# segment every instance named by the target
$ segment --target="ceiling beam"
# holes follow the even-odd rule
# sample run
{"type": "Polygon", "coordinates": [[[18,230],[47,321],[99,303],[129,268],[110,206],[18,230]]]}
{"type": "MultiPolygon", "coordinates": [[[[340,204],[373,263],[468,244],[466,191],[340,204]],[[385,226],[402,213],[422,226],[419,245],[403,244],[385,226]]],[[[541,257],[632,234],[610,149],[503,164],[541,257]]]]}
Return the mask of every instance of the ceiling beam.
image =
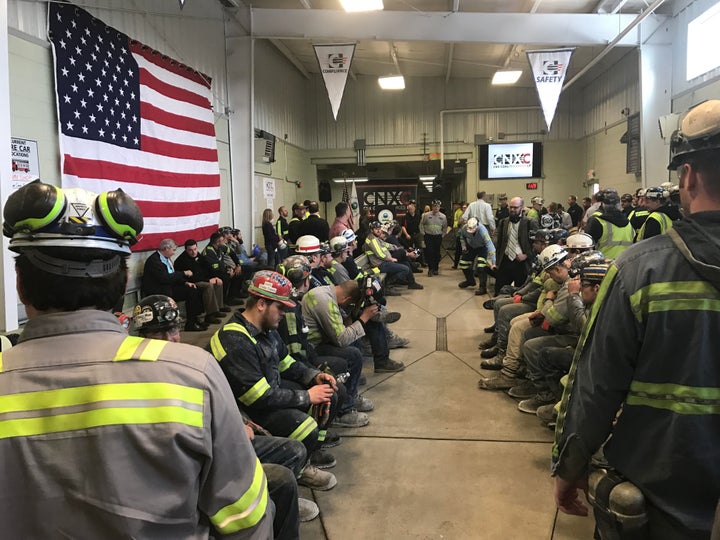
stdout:
{"type": "Polygon", "coordinates": [[[300,60],[278,39],[270,39],[270,42],[287,58],[306,79],[310,79],[310,75],[305,68],[300,60]]]}
{"type": "MultiPolygon", "coordinates": [[[[339,10],[261,9],[253,8],[252,13],[254,38],[305,39],[411,41],[425,41],[481,43],[518,43],[560,46],[605,45],[617,36],[617,29],[627,27],[634,20],[635,15],[516,13],[475,13],[463,12],[461,17],[447,17],[447,12],[403,12],[391,11],[356,13],[347,13],[339,10]]],[[[625,36],[619,45],[637,45],[639,41],[639,30],[625,36]]]]}
{"type": "Polygon", "coordinates": [[[453,57],[454,53],[454,49],[455,43],[450,43],[448,47],[448,54],[446,74],[445,80],[446,84],[449,81],[452,69],[453,57]]]}

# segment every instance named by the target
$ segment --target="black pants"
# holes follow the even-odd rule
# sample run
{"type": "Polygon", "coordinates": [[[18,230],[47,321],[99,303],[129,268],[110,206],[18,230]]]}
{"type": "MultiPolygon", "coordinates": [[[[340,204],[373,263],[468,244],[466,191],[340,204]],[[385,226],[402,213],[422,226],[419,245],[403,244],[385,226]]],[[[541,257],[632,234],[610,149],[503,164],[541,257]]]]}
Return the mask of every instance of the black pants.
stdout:
{"type": "Polygon", "coordinates": [[[298,503],[298,489],[296,480],[292,472],[287,468],[281,465],[271,464],[262,464],[267,480],[268,494],[275,506],[275,517],[273,523],[274,539],[279,540],[295,540],[299,538],[299,529],[300,525],[298,503]]]}
{"type": "Polygon", "coordinates": [[[442,235],[433,235],[425,234],[424,238],[426,246],[425,249],[425,253],[426,261],[430,270],[437,271],[438,269],[440,258],[440,249],[442,241],[442,235]]]}
{"type": "Polygon", "coordinates": [[[527,266],[525,261],[520,261],[516,259],[512,262],[508,257],[504,257],[496,272],[495,291],[495,295],[498,295],[501,288],[505,285],[515,284],[517,286],[522,286],[527,278],[527,266]]]}
{"type": "Polygon", "coordinates": [[[198,288],[190,287],[186,285],[173,286],[172,293],[173,299],[177,301],[185,301],[186,305],[186,310],[187,322],[191,324],[197,322],[199,316],[204,310],[201,292],[198,288]]]}

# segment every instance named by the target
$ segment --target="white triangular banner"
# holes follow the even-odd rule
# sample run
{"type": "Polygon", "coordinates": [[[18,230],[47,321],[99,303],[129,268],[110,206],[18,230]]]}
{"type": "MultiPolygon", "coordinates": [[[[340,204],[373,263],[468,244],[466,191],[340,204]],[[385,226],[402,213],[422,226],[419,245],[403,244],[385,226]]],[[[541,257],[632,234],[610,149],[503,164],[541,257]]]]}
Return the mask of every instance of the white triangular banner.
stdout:
{"type": "Polygon", "coordinates": [[[526,52],[531,68],[548,130],[549,132],[552,123],[570,59],[574,49],[539,50],[526,52]]]}
{"type": "Polygon", "coordinates": [[[335,120],[337,119],[338,112],[342,99],[355,48],[355,44],[331,44],[329,45],[314,45],[314,48],[321,72],[325,83],[335,120]]]}

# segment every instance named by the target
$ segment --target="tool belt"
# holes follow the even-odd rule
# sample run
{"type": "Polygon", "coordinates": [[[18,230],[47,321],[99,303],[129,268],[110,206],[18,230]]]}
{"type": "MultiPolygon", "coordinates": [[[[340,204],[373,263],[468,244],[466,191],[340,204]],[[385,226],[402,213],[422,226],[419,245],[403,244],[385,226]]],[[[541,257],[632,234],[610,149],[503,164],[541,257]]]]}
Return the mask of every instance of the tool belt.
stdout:
{"type": "Polygon", "coordinates": [[[597,468],[590,473],[588,484],[588,499],[593,508],[596,522],[596,526],[594,538],[598,540],[649,540],[648,522],[645,499],[639,488],[621,476],[618,472],[611,469],[597,468]]]}

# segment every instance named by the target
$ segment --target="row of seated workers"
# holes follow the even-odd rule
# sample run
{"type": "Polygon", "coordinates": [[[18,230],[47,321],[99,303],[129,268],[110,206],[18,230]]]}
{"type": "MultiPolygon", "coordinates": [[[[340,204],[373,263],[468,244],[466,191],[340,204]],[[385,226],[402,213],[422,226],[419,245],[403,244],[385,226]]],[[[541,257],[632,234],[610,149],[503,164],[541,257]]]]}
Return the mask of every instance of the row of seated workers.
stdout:
{"type": "Polygon", "coordinates": [[[264,468],[276,509],[275,531],[278,538],[297,538],[299,522],[314,519],[320,512],[315,502],[297,497],[297,484],[320,490],[331,490],[338,481],[329,470],[337,461],[328,449],[341,443],[341,437],[329,427],[363,427],[369,423],[374,404],[359,391],[366,382],[362,372],[363,356],[372,357],[375,373],[394,373],[404,370],[404,364],[390,358],[390,350],[408,346],[410,341],[393,332],[388,325],[400,319],[400,313],[387,311],[385,293],[399,295],[401,287],[422,288],[412,277],[418,270],[414,252],[384,241],[388,227],[375,222],[373,229],[377,236],[372,247],[388,259],[405,261],[386,266],[374,255],[359,269],[352,255],[358,249],[354,230],[346,228],[326,243],[309,234],[296,239],[291,253],[274,268],[268,266],[264,251],[244,252],[241,233],[228,227],[221,227],[201,252],[195,240],[185,240],[183,252],[176,257],[176,241],[165,238],[146,261],[142,281],[142,298],[133,313],[133,329],[143,337],[180,341],[180,330],[201,331],[222,323],[225,315],[242,305],[212,337],[208,349],[220,363],[245,419],[245,429],[264,468]],[[183,321],[178,302],[185,301],[186,317],[183,321]]]}

